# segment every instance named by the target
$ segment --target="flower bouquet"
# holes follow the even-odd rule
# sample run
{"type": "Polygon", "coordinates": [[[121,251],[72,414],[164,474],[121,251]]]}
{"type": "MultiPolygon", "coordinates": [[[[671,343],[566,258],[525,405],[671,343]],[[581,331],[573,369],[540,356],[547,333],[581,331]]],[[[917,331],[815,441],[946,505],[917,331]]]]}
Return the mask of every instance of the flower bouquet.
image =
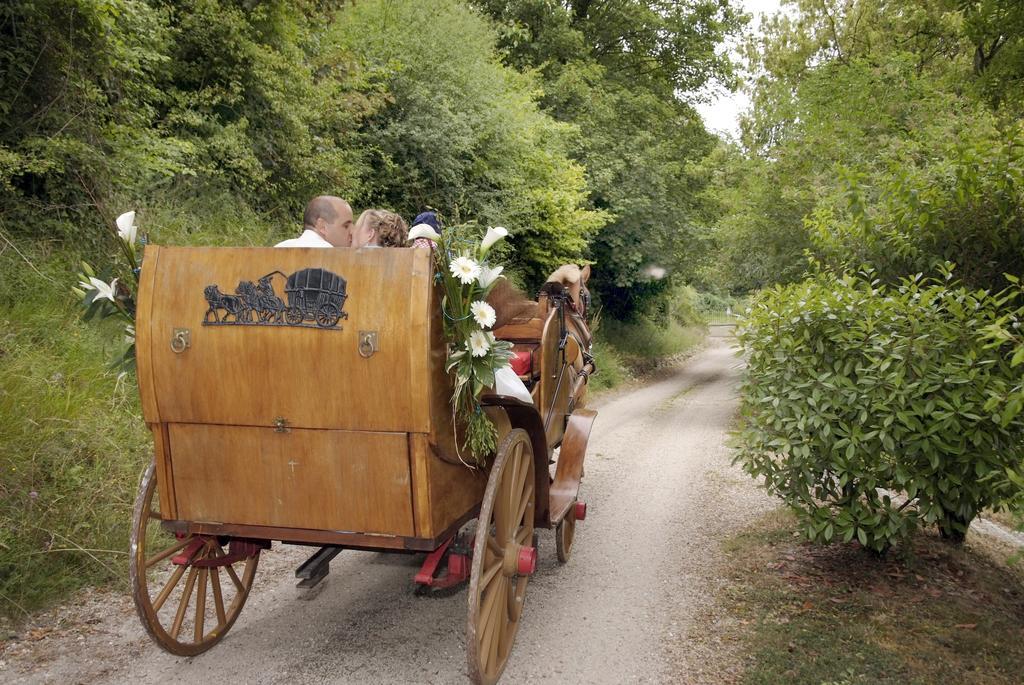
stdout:
{"type": "Polygon", "coordinates": [[[479,396],[483,389],[494,386],[496,372],[508,366],[512,355],[512,343],[496,339],[490,328],[496,323],[496,312],[485,299],[501,275],[503,267],[491,265],[487,260],[488,253],[494,244],[508,235],[504,227],[490,227],[481,240],[460,241],[448,230],[444,238],[426,224],[419,224],[410,230],[408,240],[426,239],[436,244],[433,252],[437,274],[435,278],[442,290],[441,308],[445,335],[448,345],[446,370],[454,375],[455,383],[451,402],[456,425],[465,425],[465,439],[462,445],[476,465],[481,465],[486,456],[496,450],[497,430],[481,407],[479,396]]]}
{"type": "Polygon", "coordinates": [[[84,318],[88,320],[95,318],[101,319],[114,316],[125,320],[125,342],[127,346],[111,366],[131,370],[135,367],[135,314],[136,310],[135,293],[138,287],[139,263],[138,252],[138,231],[135,221],[135,212],[131,211],[120,215],[116,220],[118,246],[125,263],[117,265],[130,274],[129,283],[117,277],[107,282],[108,273],[104,278],[98,277],[92,266],[86,262],[81,263],[82,270],[78,273],[79,285],[71,289],[85,307],[84,318]]]}

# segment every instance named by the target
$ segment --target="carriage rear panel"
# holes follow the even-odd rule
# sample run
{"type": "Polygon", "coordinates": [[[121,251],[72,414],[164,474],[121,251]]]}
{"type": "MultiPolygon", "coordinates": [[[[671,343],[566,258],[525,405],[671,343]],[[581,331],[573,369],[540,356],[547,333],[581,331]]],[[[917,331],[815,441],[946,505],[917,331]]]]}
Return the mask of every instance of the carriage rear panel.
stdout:
{"type": "Polygon", "coordinates": [[[339,537],[310,535],[313,530],[434,539],[472,513],[483,491],[484,479],[454,461],[450,411],[450,380],[444,370],[445,353],[429,251],[420,249],[354,250],[240,248],[165,248],[147,246],[140,288],[137,338],[139,381],[144,417],[154,432],[162,510],[183,521],[268,527],[302,532],[303,539],[335,540],[339,537]],[[289,276],[304,273],[290,282],[315,303],[321,295],[344,307],[338,318],[287,317],[293,293],[286,292],[289,276]],[[376,333],[377,350],[360,349],[361,332],[376,333]],[[187,329],[188,347],[172,343],[180,329],[187,329]]]}
{"type": "MultiPolygon", "coordinates": [[[[271,427],[281,417],[293,428],[334,429],[409,432],[430,432],[429,332],[430,256],[423,250],[344,250],[241,248],[158,248],[148,247],[145,268],[153,271],[149,286],[140,293],[140,384],[152,386],[156,393],[143,391],[146,422],[183,422],[271,427]],[[309,320],[295,326],[275,313],[269,321],[259,321],[259,314],[229,300],[226,307],[213,305],[203,291],[214,285],[227,298],[242,299],[235,294],[238,285],[271,273],[292,274],[310,268],[324,269],[347,281],[346,315],[332,327],[322,327],[309,320]],[[380,349],[367,358],[359,353],[358,331],[375,331],[380,349]],[[190,347],[178,354],[169,345],[176,329],[189,329],[190,347]]],[[[275,291],[283,296],[285,276],[274,276],[275,291]]]]}

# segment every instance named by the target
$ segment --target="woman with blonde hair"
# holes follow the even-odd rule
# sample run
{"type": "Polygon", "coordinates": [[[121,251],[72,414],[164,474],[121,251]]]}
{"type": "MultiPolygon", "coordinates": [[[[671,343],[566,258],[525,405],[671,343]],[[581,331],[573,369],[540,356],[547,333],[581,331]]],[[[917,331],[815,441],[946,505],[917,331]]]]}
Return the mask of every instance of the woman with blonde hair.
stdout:
{"type": "Polygon", "coordinates": [[[406,247],[408,228],[403,218],[394,212],[378,209],[370,209],[364,211],[359,217],[353,230],[352,239],[352,247],[358,248],[367,247],[406,247]]]}

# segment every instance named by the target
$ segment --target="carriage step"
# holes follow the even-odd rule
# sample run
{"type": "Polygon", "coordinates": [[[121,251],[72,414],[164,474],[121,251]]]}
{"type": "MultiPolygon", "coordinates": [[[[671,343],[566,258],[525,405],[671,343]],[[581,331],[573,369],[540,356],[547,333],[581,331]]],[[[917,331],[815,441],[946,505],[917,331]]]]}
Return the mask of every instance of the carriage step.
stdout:
{"type": "Polygon", "coordinates": [[[306,589],[313,588],[328,575],[330,562],[336,556],[345,548],[341,546],[323,546],[295,570],[295,577],[302,579],[296,584],[297,588],[306,589]]]}
{"type": "Polygon", "coordinates": [[[468,580],[470,574],[471,546],[463,536],[454,536],[443,543],[435,550],[427,555],[421,568],[414,578],[418,590],[422,593],[445,590],[458,586],[468,580]],[[440,569],[442,560],[447,560],[446,568],[440,569]]]}

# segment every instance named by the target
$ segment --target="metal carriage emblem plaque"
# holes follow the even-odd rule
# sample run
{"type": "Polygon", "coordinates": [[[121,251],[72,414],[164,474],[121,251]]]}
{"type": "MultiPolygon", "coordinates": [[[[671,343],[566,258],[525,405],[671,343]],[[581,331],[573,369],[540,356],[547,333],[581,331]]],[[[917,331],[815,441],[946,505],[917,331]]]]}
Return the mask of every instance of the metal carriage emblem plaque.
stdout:
{"type": "Polygon", "coordinates": [[[340,320],[349,318],[343,307],[347,298],[346,279],[325,269],[309,268],[287,275],[279,271],[274,271],[261,277],[256,281],[241,281],[233,294],[224,294],[217,285],[206,286],[203,293],[208,305],[202,324],[206,326],[225,325],[253,325],[307,327],[340,330],[340,320]],[[280,276],[284,281],[284,299],[274,290],[274,276],[280,276]]]}

